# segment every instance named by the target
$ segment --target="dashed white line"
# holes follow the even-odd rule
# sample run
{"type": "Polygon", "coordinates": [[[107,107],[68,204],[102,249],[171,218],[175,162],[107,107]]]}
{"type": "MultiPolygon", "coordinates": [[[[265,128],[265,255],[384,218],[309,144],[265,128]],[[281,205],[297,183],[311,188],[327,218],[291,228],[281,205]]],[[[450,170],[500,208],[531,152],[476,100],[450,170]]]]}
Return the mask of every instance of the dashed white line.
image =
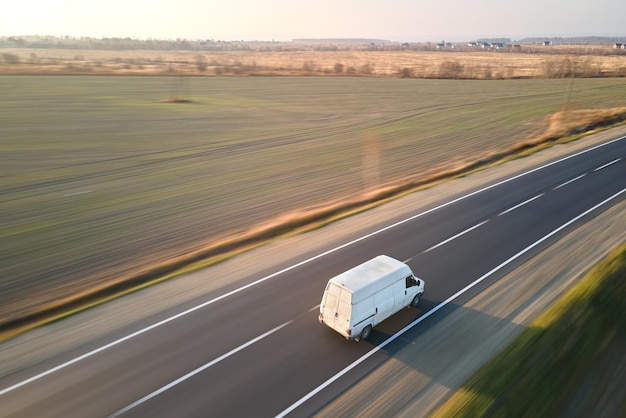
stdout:
{"type": "Polygon", "coordinates": [[[205,370],[242,350],[274,333],[292,323],[293,319],[274,328],[238,347],[232,350],[196,369],[175,380],[168,384],[121,409],[110,416],[111,418],[119,416],[166,391],[184,381],[205,370]]]}
{"type": "Polygon", "coordinates": [[[620,158],[617,159],[612,161],[606,164],[595,169],[594,171],[598,171],[603,169],[607,167],[616,163],[622,159],[620,158]]]}
{"type": "Polygon", "coordinates": [[[470,228],[469,228],[462,232],[436,245],[435,245],[424,251],[424,253],[426,253],[439,247],[475,229],[483,225],[489,221],[487,220],[486,220],[482,222],[470,228]]]}
{"type": "Polygon", "coordinates": [[[519,204],[500,213],[498,216],[501,216],[510,212],[533,201],[545,195],[545,193],[542,193],[525,201],[519,204]]]}
{"type": "Polygon", "coordinates": [[[567,185],[576,181],[586,176],[587,174],[585,173],[564,183],[561,184],[553,188],[553,190],[556,190],[567,185]]]}

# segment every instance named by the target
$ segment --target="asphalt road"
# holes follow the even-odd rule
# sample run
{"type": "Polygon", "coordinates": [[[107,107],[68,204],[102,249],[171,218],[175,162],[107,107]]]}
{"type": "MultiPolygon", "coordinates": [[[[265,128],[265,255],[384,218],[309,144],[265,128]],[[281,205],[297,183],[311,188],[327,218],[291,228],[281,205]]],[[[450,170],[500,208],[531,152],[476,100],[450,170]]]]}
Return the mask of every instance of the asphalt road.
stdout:
{"type": "MultiPolygon", "coordinates": [[[[104,331],[97,337],[9,370],[0,376],[0,415],[10,417],[98,417],[102,416],[157,417],[311,415],[438,323],[449,310],[473,297],[575,228],[626,197],[626,136],[588,150],[502,178],[422,207],[410,216],[393,217],[384,223],[372,224],[349,239],[292,257],[277,253],[271,268],[252,269],[239,280],[228,282],[179,306],[165,306],[161,311],[139,321],[104,331]],[[376,328],[368,342],[351,343],[317,322],[317,309],[325,283],[330,277],[381,253],[406,261],[426,284],[426,292],[419,309],[405,309],[376,328]]],[[[212,268],[203,273],[210,276],[212,268]]]]}

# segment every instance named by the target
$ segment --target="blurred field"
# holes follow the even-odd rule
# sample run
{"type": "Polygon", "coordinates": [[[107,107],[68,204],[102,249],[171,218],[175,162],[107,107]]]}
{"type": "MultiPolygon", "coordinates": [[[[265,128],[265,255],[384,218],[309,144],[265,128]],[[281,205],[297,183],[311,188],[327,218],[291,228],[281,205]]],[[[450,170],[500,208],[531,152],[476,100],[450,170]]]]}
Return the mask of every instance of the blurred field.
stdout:
{"type": "Polygon", "coordinates": [[[212,77],[0,76],[0,210],[2,251],[0,255],[0,323],[60,299],[146,271],[156,265],[244,233],[258,226],[340,202],[355,200],[382,188],[456,168],[539,136],[549,128],[550,115],[563,111],[626,107],[626,84],[623,79],[547,80],[468,81],[335,77],[212,77]],[[188,103],[159,102],[173,97],[185,99],[188,103]]]}

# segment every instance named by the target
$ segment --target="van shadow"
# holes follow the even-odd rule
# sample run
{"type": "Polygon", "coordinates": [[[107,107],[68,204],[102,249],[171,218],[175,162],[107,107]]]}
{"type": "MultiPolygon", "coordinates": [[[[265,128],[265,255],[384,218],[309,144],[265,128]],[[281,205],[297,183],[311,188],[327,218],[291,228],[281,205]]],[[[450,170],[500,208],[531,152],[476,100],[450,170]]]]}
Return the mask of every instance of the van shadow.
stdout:
{"type": "MultiPolygon", "coordinates": [[[[410,398],[412,402],[423,396],[428,396],[428,392],[436,388],[441,397],[441,386],[454,390],[459,389],[473,373],[501,350],[511,337],[520,333],[525,327],[512,321],[526,306],[521,306],[501,318],[458,304],[448,304],[388,342],[394,335],[437,306],[441,302],[422,299],[418,308],[403,309],[374,328],[368,340],[359,342],[364,352],[371,350],[374,346],[384,345],[379,352],[360,365],[357,373],[352,376],[352,381],[320,410],[328,410],[336,399],[350,392],[351,404],[367,403],[373,394],[362,388],[376,386],[387,390],[397,396],[398,391],[407,393],[406,388],[394,387],[393,376],[409,368],[411,372],[411,381],[410,398]],[[373,379],[373,372],[393,363],[392,372],[375,373],[376,376],[387,376],[387,381],[372,385],[367,383],[367,379],[373,379]]],[[[425,401],[425,405],[433,406],[433,400],[425,401]]],[[[405,386],[408,381],[400,379],[405,386]]]]}

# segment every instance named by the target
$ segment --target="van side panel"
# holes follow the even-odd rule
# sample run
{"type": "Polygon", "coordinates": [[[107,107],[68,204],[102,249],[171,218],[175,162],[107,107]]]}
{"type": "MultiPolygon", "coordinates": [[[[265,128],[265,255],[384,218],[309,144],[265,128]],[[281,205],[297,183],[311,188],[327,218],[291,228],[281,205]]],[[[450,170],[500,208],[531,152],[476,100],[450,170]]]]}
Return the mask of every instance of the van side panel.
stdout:
{"type": "Polygon", "coordinates": [[[352,336],[360,335],[360,333],[364,327],[373,323],[375,312],[375,306],[374,297],[372,296],[360,301],[352,306],[352,316],[350,326],[351,331],[352,329],[352,336]]]}
{"type": "Polygon", "coordinates": [[[378,324],[390,316],[394,313],[394,294],[392,285],[385,288],[374,294],[374,298],[376,310],[373,326],[378,324]]]}

